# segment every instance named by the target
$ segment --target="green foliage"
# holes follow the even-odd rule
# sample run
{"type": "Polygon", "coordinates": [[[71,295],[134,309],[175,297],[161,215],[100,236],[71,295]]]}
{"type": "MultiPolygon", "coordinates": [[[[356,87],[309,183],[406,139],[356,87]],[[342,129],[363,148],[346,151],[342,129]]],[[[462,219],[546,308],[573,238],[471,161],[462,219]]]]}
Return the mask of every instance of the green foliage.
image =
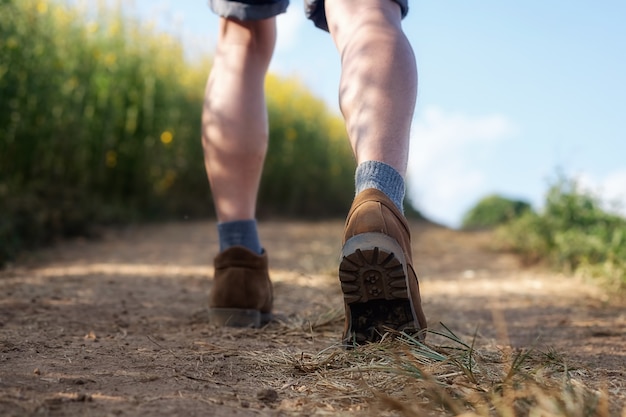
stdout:
{"type": "Polygon", "coordinates": [[[589,192],[582,189],[575,180],[567,179],[561,177],[549,189],[542,213],[528,211],[519,218],[504,226],[499,231],[500,240],[508,247],[521,254],[528,263],[544,261],[556,268],[602,279],[617,288],[626,289],[626,219],[606,212],[602,207],[600,199],[589,192]]]}
{"type": "MultiPolygon", "coordinates": [[[[202,156],[200,121],[205,81],[210,68],[210,59],[204,56],[192,62],[185,58],[181,44],[170,36],[155,31],[150,25],[130,20],[119,10],[107,9],[102,1],[96,10],[82,10],[46,0],[5,0],[0,3],[0,106],[0,264],[19,249],[61,236],[83,234],[95,223],[211,215],[212,207],[202,156]]],[[[260,198],[260,211],[285,215],[308,214],[331,215],[348,206],[352,192],[352,158],[340,120],[301,86],[274,77],[268,84],[268,98],[272,124],[270,152],[260,198]]]]}
{"type": "Polygon", "coordinates": [[[484,229],[493,228],[518,218],[531,209],[530,205],[526,202],[517,200],[513,200],[497,195],[491,195],[482,199],[470,210],[466,214],[463,219],[462,224],[462,229],[484,229]]]}
{"type": "Polygon", "coordinates": [[[269,213],[317,217],[332,214],[345,215],[352,200],[354,184],[353,174],[355,168],[343,121],[338,117],[331,114],[324,103],[309,92],[295,79],[283,79],[270,75],[265,83],[268,94],[268,109],[270,125],[270,142],[263,175],[259,198],[259,205],[262,212],[269,213]]]}
{"type": "MultiPolygon", "coordinates": [[[[0,8],[0,92],[0,197],[2,201],[3,223],[0,229],[0,261],[20,247],[45,242],[58,236],[83,234],[90,223],[136,218],[152,218],[197,206],[185,192],[205,182],[202,161],[196,157],[200,152],[198,129],[205,71],[186,65],[181,47],[170,38],[123,19],[119,11],[99,10],[97,19],[89,21],[87,13],[45,1],[5,1],[0,8]],[[186,190],[178,189],[177,184],[185,184],[186,190]]],[[[208,203],[208,192],[194,194],[194,198],[208,203]]]]}

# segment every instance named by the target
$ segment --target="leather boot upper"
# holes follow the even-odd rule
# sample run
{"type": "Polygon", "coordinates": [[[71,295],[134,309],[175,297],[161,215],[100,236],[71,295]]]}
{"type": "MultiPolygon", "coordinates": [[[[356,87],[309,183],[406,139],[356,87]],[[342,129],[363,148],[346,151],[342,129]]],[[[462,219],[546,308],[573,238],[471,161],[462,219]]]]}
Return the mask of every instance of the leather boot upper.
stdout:
{"type": "Polygon", "coordinates": [[[272,309],[273,297],[272,285],[269,277],[267,253],[257,254],[241,246],[234,246],[217,255],[214,262],[215,270],[213,285],[210,292],[209,303],[210,308],[258,309],[261,313],[270,313],[272,309]]]}

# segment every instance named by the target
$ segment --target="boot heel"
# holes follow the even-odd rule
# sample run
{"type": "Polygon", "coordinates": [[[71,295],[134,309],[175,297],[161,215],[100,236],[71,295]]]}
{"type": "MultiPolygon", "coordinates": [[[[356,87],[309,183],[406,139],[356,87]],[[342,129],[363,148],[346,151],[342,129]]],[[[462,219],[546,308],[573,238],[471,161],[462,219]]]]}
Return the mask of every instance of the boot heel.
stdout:
{"type": "Polygon", "coordinates": [[[407,281],[408,273],[405,257],[401,247],[396,240],[387,235],[379,233],[362,233],[347,240],[343,248],[339,271],[339,277],[345,302],[347,325],[344,335],[344,343],[349,346],[380,340],[389,330],[402,331],[415,328],[413,310],[409,296],[409,290],[407,281]]]}
{"type": "Polygon", "coordinates": [[[342,250],[339,272],[339,276],[346,303],[364,302],[381,299],[385,300],[408,299],[407,282],[406,284],[407,268],[403,252],[396,240],[382,233],[363,233],[348,240],[342,250]]]}

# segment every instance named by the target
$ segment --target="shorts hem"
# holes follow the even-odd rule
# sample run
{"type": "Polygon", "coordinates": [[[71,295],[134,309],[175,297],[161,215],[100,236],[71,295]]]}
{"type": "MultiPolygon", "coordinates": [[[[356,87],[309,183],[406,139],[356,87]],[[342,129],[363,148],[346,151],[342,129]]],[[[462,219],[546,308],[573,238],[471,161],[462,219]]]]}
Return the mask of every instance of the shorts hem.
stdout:
{"type": "Polygon", "coordinates": [[[231,18],[244,21],[247,20],[259,20],[271,18],[283,13],[286,11],[289,4],[289,0],[284,0],[263,4],[251,4],[233,1],[217,0],[209,0],[209,5],[212,11],[218,15],[225,18],[231,18]]]}
{"type": "MultiPolygon", "coordinates": [[[[329,31],[324,5],[324,0],[305,0],[305,7],[306,15],[314,24],[318,28],[328,32],[329,31]]],[[[401,15],[403,19],[408,13],[409,9],[408,4],[408,0],[392,0],[400,6],[401,10],[401,15]]]]}

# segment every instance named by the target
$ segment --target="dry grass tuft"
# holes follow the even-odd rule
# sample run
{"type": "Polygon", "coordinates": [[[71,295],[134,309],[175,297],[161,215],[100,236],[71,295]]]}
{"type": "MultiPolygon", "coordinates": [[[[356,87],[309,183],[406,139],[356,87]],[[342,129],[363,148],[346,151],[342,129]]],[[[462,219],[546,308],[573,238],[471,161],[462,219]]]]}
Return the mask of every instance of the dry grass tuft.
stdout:
{"type": "MultiPolygon", "coordinates": [[[[380,343],[369,344],[349,351],[339,345],[333,345],[317,353],[295,352],[287,349],[271,352],[247,352],[248,357],[269,372],[283,375],[283,385],[275,388],[294,393],[291,398],[298,398],[305,394],[310,405],[319,405],[311,411],[318,415],[321,410],[338,412],[368,410],[374,415],[398,415],[408,417],[431,415],[460,416],[543,416],[566,417],[607,416],[611,414],[607,390],[594,390],[577,379],[578,371],[567,367],[562,356],[552,350],[542,352],[534,349],[516,350],[507,347],[489,346],[476,347],[476,337],[469,343],[464,341],[443,325],[443,331],[433,331],[429,338],[436,343],[425,344],[408,334],[387,334],[380,343]]],[[[329,312],[326,316],[314,319],[286,322],[269,332],[286,333],[324,331],[325,325],[336,322],[336,314],[329,312]]]]}

